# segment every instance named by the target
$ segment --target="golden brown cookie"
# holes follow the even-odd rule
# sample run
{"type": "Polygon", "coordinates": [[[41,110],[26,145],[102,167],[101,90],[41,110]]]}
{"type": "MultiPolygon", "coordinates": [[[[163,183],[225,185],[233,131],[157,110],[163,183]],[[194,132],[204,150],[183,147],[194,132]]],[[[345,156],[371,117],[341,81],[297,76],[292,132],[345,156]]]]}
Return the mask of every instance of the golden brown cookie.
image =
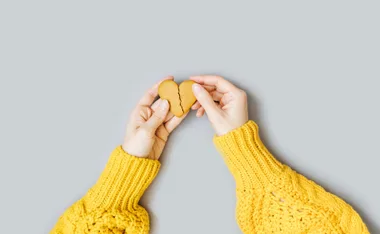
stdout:
{"type": "Polygon", "coordinates": [[[158,92],[161,99],[167,99],[170,105],[170,110],[175,116],[180,117],[184,114],[188,112],[193,104],[195,103],[196,99],[192,91],[192,86],[195,82],[190,80],[186,80],[179,85],[175,82],[171,80],[165,80],[159,85],[158,92]]]}

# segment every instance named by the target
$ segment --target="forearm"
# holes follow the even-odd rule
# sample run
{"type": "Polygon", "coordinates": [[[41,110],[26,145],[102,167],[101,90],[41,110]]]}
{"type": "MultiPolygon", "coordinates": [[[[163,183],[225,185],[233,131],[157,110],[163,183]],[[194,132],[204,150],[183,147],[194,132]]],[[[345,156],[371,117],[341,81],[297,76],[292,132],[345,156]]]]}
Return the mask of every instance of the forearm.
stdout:
{"type": "Polygon", "coordinates": [[[266,187],[272,181],[276,181],[276,179],[282,176],[286,167],[282,164],[270,153],[262,142],[259,136],[258,126],[252,120],[240,127],[234,130],[225,135],[214,138],[214,142],[217,148],[223,157],[229,169],[233,175],[236,181],[238,189],[245,189],[250,188],[261,189],[266,187]]]}
{"type": "Polygon", "coordinates": [[[312,181],[297,173],[287,166],[280,163],[264,146],[260,139],[257,125],[252,120],[241,127],[223,136],[215,138],[214,142],[223,156],[225,161],[236,180],[238,200],[237,218],[242,229],[245,233],[270,232],[274,230],[273,223],[290,233],[300,233],[304,230],[313,231],[322,233],[333,230],[337,233],[368,233],[367,229],[357,213],[352,208],[352,207],[336,196],[327,192],[321,187],[312,181]]]}
{"type": "Polygon", "coordinates": [[[56,226],[51,233],[70,233],[74,230],[80,233],[88,233],[96,231],[103,233],[112,233],[118,231],[124,231],[128,230],[132,233],[149,233],[149,218],[147,212],[138,203],[141,197],[146,189],[154,179],[160,167],[160,163],[156,160],[137,158],[124,152],[121,147],[117,147],[112,153],[104,171],[97,182],[82,199],[71,206],[60,218],[56,226]]]}
{"type": "Polygon", "coordinates": [[[106,209],[131,210],[135,209],[141,197],[147,188],[151,183],[159,171],[160,165],[159,161],[143,158],[137,158],[126,153],[121,147],[117,147],[113,152],[106,166],[96,184],[90,189],[85,198],[87,208],[91,210],[99,208],[106,209]]]}

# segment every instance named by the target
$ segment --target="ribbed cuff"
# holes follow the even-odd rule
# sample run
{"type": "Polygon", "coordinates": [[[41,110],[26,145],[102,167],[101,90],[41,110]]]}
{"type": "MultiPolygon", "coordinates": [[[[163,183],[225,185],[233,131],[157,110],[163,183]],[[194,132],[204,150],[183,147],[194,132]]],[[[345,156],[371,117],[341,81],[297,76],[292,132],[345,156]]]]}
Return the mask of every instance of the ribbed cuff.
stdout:
{"type": "Polygon", "coordinates": [[[260,139],[258,126],[252,121],[249,121],[239,128],[230,132],[225,135],[214,138],[214,142],[217,148],[222,155],[229,169],[235,178],[238,188],[262,188],[276,177],[281,176],[284,166],[274,158],[264,145],[260,139]]]}
{"type": "Polygon", "coordinates": [[[85,199],[87,208],[91,210],[96,208],[109,209],[122,209],[135,210],[140,199],[144,192],[151,183],[159,171],[160,165],[160,161],[135,157],[128,154],[119,146],[113,151],[105,168],[97,182],[89,191],[85,199]]]}

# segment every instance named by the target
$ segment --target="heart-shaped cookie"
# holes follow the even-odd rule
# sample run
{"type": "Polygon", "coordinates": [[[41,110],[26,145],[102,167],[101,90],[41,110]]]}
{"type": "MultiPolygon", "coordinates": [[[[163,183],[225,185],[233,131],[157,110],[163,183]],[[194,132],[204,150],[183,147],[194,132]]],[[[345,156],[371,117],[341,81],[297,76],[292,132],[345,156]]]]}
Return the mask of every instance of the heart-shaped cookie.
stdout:
{"type": "Polygon", "coordinates": [[[196,99],[192,91],[192,86],[195,82],[190,80],[186,80],[179,85],[175,82],[171,80],[165,80],[160,84],[158,89],[158,93],[161,99],[167,99],[170,105],[170,110],[175,116],[180,117],[189,111],[192,105],[195,103],[196,99]]]}

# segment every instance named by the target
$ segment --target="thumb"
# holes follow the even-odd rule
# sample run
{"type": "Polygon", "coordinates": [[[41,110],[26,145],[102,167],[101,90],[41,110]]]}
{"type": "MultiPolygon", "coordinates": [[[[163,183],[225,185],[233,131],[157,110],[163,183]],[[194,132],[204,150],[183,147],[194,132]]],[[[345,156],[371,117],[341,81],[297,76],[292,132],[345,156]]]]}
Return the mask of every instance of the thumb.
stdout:
{"type": "Polygon", "coordinates": [[[158,107],[154,112],[152,116],[148,119],[145,125],[146,125],[146,128],[149,132],[154,133],[160,125],[164,122],[169,110],[169,104],[167,100],[159,100],[160,102],[158,107]]]}
{"type": "Polygon", "coordinates": [[[202,106],[205,110],[207,114],[209,117],[214,116],[219,113],[219,109],[217,105],[207,90],[204,89],[201,85],[197,84],[193,84],[192,86],[193,92],[195,96],[198,101],[202,106]]]}

